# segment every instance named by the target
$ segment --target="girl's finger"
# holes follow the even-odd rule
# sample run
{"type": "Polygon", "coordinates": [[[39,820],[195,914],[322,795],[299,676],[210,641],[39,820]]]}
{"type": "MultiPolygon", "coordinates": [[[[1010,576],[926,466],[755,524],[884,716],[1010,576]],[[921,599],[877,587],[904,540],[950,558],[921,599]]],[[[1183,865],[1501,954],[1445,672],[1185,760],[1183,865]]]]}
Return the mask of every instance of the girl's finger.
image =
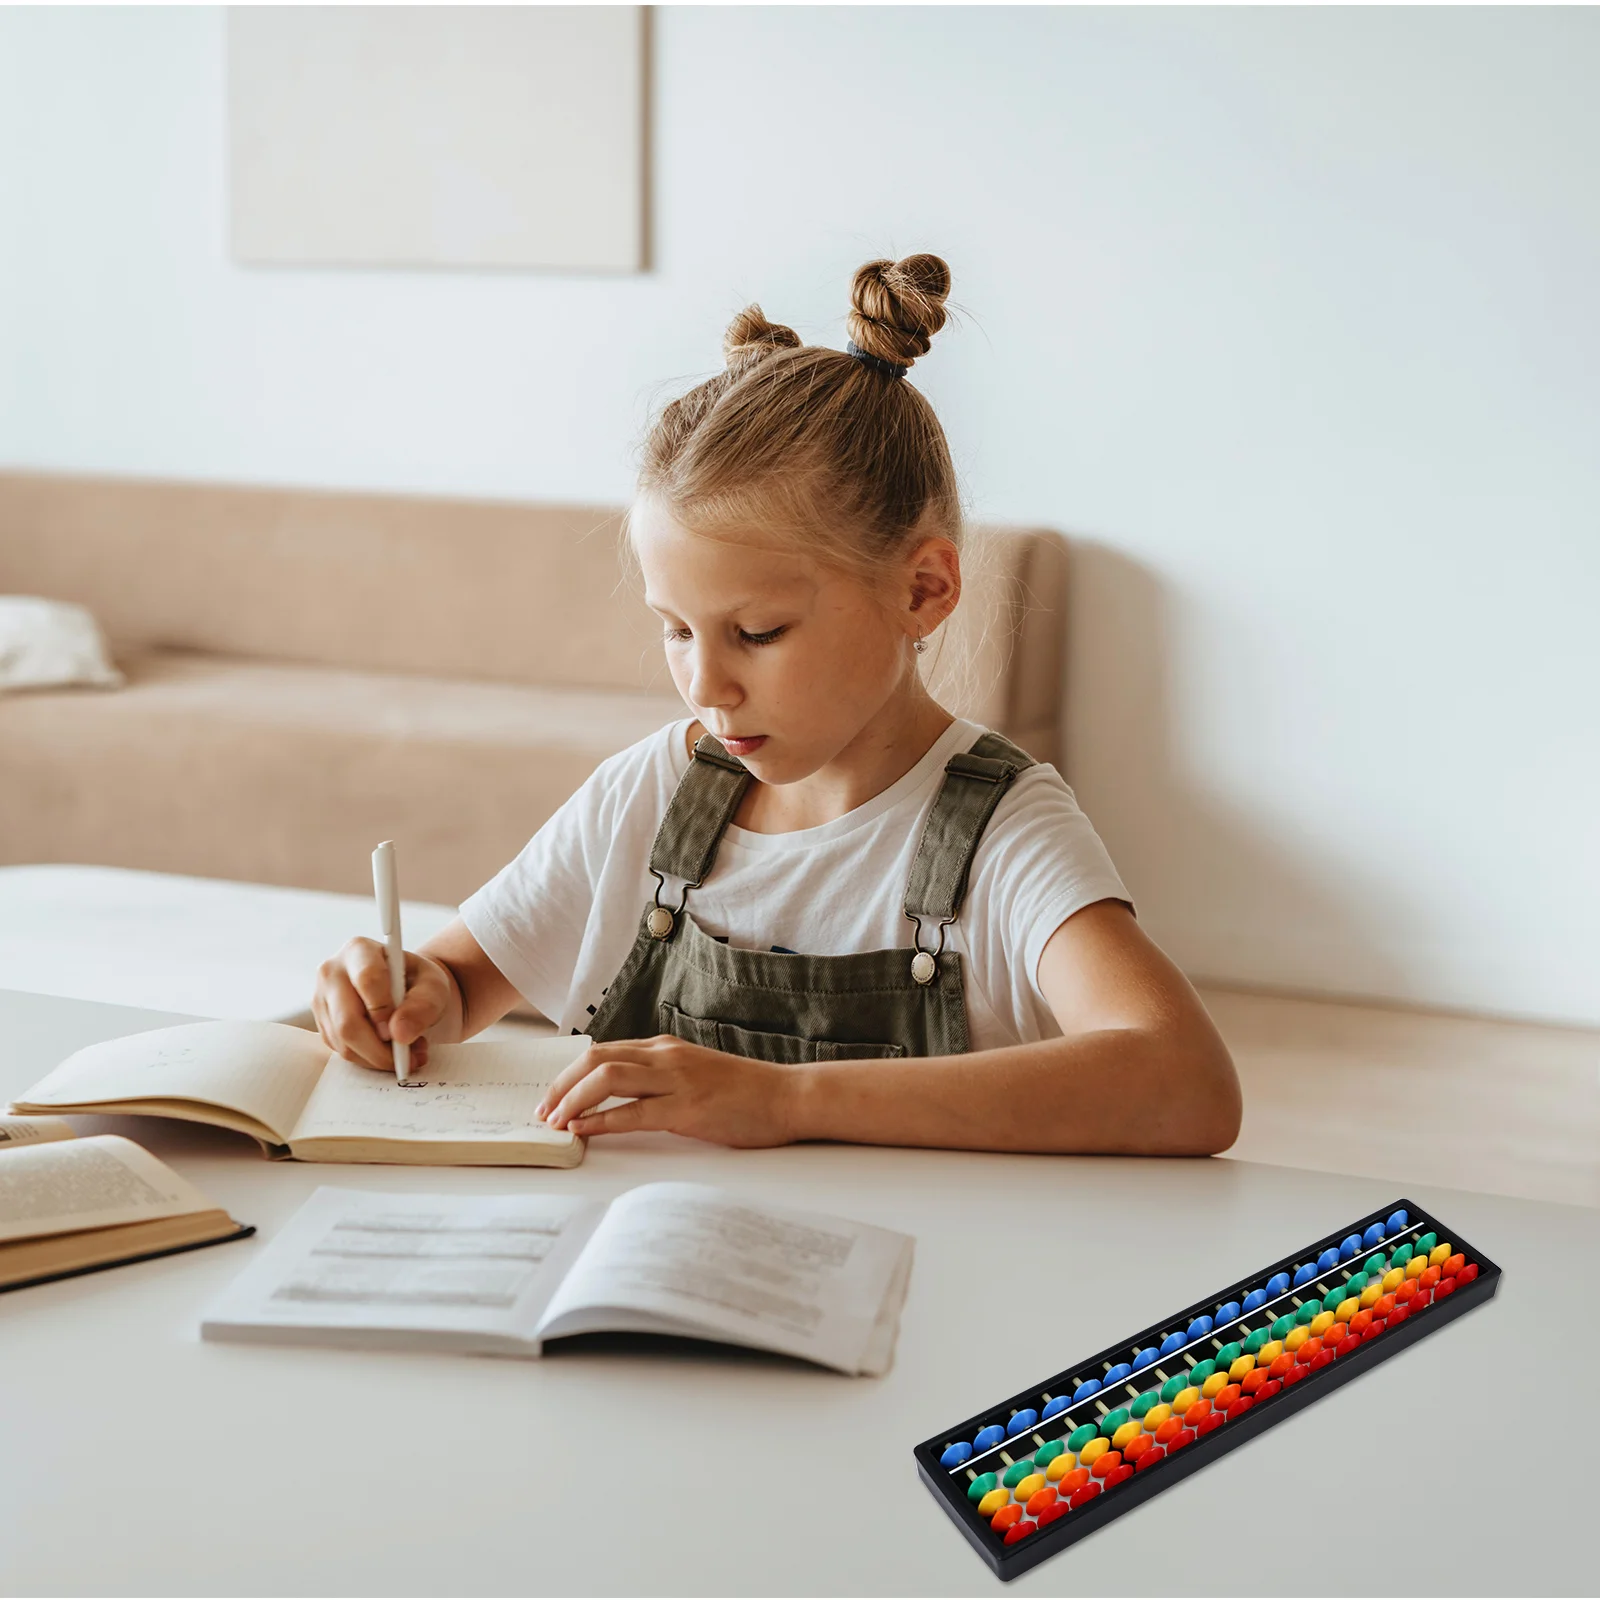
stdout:
{"type": "Polygon", "coordinates": [[[569,1131],[584,1137],[602,1134],[652,1130],[670,1130],[672,1118],[669,1113],[670,1096],[656,1096],[631,1101],[627,1104],[588,1114],[573,1120],[569,1125],[569,1131]]]}
{"type": "Polygon", "coordinates": [[[334,991],[326,1000],[335,1050],[347,1059],[378,1070],[393,1070],[392,1050],[376,1033],[365,1009],[353,990],[334,991]]]}
{"type": "Polygon", "coordinates": [[[568,1119],[581,1114],[610,1096],[654,1096],[668,1091],[673,1085],[670,1075],[660,1063],[624,1061],[606,1059],[563,1096],[547,1119],[553,1126],[563,1127],[568,1119]]]}

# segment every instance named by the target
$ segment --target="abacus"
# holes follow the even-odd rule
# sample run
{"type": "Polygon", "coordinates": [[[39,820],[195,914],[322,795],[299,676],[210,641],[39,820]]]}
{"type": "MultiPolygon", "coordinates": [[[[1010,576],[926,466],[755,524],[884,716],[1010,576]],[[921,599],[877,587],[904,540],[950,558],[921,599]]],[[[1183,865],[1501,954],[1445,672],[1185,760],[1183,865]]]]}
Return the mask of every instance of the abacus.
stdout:
{"type": "Polygon", "coordinates": [[[1014,1577],[1497,1292],[1500,1269],[1412,1202],[1403,1199],[1208,1299],[915,1447],[922,1479],[993,1571],[1004,1580],[1014,1577]]]}

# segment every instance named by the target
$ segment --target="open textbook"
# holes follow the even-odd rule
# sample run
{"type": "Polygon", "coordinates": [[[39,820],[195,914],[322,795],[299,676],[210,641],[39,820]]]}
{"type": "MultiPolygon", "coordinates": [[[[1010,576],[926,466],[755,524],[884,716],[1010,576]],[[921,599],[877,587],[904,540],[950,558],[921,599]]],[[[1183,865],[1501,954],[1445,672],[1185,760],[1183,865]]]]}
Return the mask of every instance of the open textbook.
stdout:
{"type": "Polygon", "coordinates": [[[696,1337],[773,1350],[853,1374],[881,1374],[890,1365],[915,1242],[906,1235],[842,1218],[766,1205],[697,1183],[662,1182],[636,1186],[607,1205],[549,1193],[484,1196],[387,1194],[322,1187],[207,1312],[201,1330],[207,1339],[326,1344],[533,1357],[548,1339],[596,1331],[644,1332],[696,1337]]]}
{"type": "Polygon", "coordinates": [[[8,1289],[248,1235],[255,1229],[241,1226],[169,1167],[131,1141],[113,1135],[76,1139],[70,1125],[57,1119],[0,1117],[0,1289],[8,1289]]]}
{"type": "Polygon", "coordinates": [[[13,1112],[31,1115],[67,1112],[160,1115],[210,1124],[251,1135],[274,1157],[311,1161],[457,1165],[575,1166],[583,1159],[584,1142],[571,1132],[550,1127],[534,1114],[547,1086],[590,1043],[582,1035],[446,1045],[431,1044],[426,1071],[405,1084],[331,1054],[315,1032],[279,1023],[216,1021],[152,1030],[91,1045],[69,1057],[11,1106],[13,1112]]]}

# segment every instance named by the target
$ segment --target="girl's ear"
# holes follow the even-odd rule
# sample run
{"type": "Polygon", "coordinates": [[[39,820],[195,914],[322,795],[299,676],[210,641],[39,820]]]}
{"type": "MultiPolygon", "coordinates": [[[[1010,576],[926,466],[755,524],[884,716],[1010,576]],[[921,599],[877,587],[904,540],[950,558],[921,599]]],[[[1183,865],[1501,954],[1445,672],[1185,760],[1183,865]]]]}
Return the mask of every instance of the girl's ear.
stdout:
{"type": "Polygon", "coordinates": [[[907,557],[906,571],[908,611],[907,620],[916,636],[925,637],[947,619],[955,608],[961,593],[960,557],[956,545],[947,537],[933,536],[921,540],[907,557]]]}

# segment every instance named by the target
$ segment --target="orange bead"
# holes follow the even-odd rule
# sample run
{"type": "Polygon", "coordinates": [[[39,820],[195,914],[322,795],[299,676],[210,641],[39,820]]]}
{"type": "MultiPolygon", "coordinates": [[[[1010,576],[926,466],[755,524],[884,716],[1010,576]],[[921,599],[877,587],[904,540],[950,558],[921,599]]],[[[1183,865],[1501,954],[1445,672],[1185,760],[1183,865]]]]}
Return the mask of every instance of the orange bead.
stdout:
{"type": "Polygon", "coordinates": [[[1013,1501],[997,1510],[991,1519],[991,1526],[995,1531],[1004,1532],[1023,1518],[1023,1507],[1013,1501]]]}
{"type": "Polygon", "coordinates": [[[1157,1430],[1154,1436],[1157,1445],[1164,1447],[1169,1446],[1178,1433],[1183,1432],[1183,1424],[1180,1418],[1170,1416],[1157,1430]]]}
{"type": "Polygon", "coordinates": [[[1386,1320],[1393,1312],[1397,1297],[1393,1294],[1386,1294],[1380,1298],[1373,1308],[1373,1315],[1376,1320],[1386,1320]]]}
{"type": "Polygon", "coordinates": [[[1185,1428],[1194,1429],[1212,1410],[1211,1402],[1203,1399],[1197,1401],[1186,1410],[1183,1417],[1185,1428]]]}
{"type": "Polygon", "coordinates": [[[1135,1464],[1150,1450],[1155,1447],[1153,1438],[1148,1435],[1142,1435],[1131,1442],[1123,1451],[1124,1460],[1135,1464]]]}
{"type": "Polygon", "coordinates": [[[1059,1493],[1055,1488],[1047,1486],[1040,1489],[1028,1499],[1025,1510],[1029,1516],[1037,1517],[1048,1507],[1056,1502],[1059,1493]]]}
{"type": "Polygon", "coordinates": [[[1430,1265],[1419,1277],[1418,1282],[1421,1289],[1433,1289],[1440,1280],[1441,1272],[1440,1267],[1430,1265]]]}
{"type": "Polygon", "coordinates": [[[1229,1384],[1218,1393],[1213,1402],[1215,1410],[1224,1413],[1241,1398],[1242,1390],[1240,1384],[1229,1384]]]}
{"type": "Polygon", "coordinates": [[[1362,1310],[1349,1324],[1351,1334],[1360,1337],[1374,1320],[1374,1313],[1370,1310],[1362,1310]]]}
{"type": "Polygon", "coordinates": [[[1310,1339],[1302,1346],[1296,1357],[1297,1362],[1302,1365],[1309,1365],[1322,1350],[1322,1339],[1310,1339]]]}
{"type": "Polygon", "coordinates": [[[1295,1364],[1295,1356],[1285,1353],[1279,1355],[1272,1363],[1268,1370],[1271,1378],[1280,1382],[1295,1364]]]}
{"type": "Polygon", "coordinates": [[[1253,1396],[1269,1379],[1269,1369],[1259,1368],[1245,1375],[1240,1388],[1244,1394],[1253,1396]]]}
{"type": "Polygon", "coordinates": [[[1459,1252],[1450,1256],[1444,1263],[1441,1269],[1442,1275],[1446,1277],[1454,1277],[1465,1264],[1465,1256],[1459,1252]]]}
{"type": "Polygon", "coordinates": [[[1416,1281],[1408,1279],[1395,1292],[1394,1298],[1398,1305],[1405,1306],[1416,1297],[1417,1290],[1416,1281]]]}
{"type": "Polygon", "coordinates": [[[1079,1467],[1064,1476],[1059,1485],[1059,1495],[1064,1499],[1068,1499],[1084,1487],[1090,1482],[1091,1476],[1089,1469],[1079,1467]]]}
{"type": "Polygon", "coordinates": [[[1122,1465],[1123,1459],[1120,1452],[1113,1450],[1103,1454],[1096,1460],[1091,1469],[1092,1476],[1104,1479],[1122,1465]]]}

